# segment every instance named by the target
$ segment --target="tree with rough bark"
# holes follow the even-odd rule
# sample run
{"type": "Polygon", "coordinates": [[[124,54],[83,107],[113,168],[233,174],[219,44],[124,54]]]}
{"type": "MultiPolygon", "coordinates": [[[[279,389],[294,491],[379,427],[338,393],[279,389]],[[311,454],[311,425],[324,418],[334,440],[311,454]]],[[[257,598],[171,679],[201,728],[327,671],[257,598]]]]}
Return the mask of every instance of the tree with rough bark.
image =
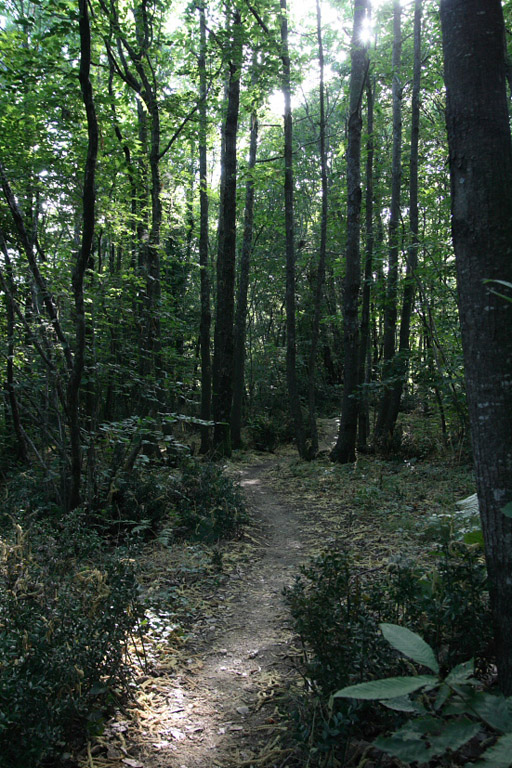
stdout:
{"type": "Polygon", "coordinates": [[[512,695],[512,632],[510,607],[512,603],[512,400],[512,303],[502,290],[495,290],[502,280],[512,285],[512,151],[506,87],[506,65],[503,46],[505,24],[500,0],[441,0],[441,16],[447,105],[446,118],[449,145],[452,200],[452,229],[457,265],[458,288],[467,393],[478,495],[484,540],[494,625],[499,684],[506,695],[512,695]]]}
{"type": "Polygon", "coordinates": [[[357,389],[359,381],[359,296],[361,277],[360,253],[361,207],[361,147],[362,125],[362,103],[368,71],[367,45],[362,39],[363,22],[367,11],[367,0],[356,0],[354,8],[354,21],[352,38],[350,92],[347,157],[347,231],[343,301],[344,339],[344,380],[341,419],[337,441],[330,454],[331,460],[341,463],[347,463],[355,461],[358,410],[357,389]]]}
{"type": "Polygon", "coordinates": [[[396,341],[399,259],[401,235],[400,231],[402,164],[402,71],[402,39],[401,16],[402,12],[400,0],[394,0],[393,11],[393,47],[392,60],[393,80],[392,84],[393,140],[391,182],[391,197],[389,221],[389,253],[386,295],[384,309],[383,358],[382,376],[383,382],[383,391],[378,408],[377,422],[375,427],[374,442],[387,450],[392,442],[392,405],[393,391],[396,380],[396,341]]]}
{"type": "Polygon", "coordinates": [[[286,374],[290,413],[294,427],[296,445],[301,458],[308,458],[308,451],[306,443],[296,368],[297,362],[296,333],[296,285],[295,264],[296,258],[295,243],[293,154],[293,121],[291,105],[291,71],[289,50],[287,6],[286,0],[280,0],[281,19],[282,90],[284,98],[284,198],[285,220],[286,278],[285,302],[286,310],[286,374]]]}
{"type": "Polygon", "coordinates": [[[231,30],[232,37],[230,55],[225,118],[222,131],[224,174],[224,181],[221,191],[221,199],[216,273],[217,277],[214,346],[212,374],[212,416],[215,423],[213,439],[213,448],[216,453],[226,456],[231,454],[230,422],[233,390],[233,368],[234,338],[233,333],[236,250],[236,222],[237,166],[237,140],[240,98],[240,89],[243,43],[241,16],[239,10],[234,9],[231,30]]]}

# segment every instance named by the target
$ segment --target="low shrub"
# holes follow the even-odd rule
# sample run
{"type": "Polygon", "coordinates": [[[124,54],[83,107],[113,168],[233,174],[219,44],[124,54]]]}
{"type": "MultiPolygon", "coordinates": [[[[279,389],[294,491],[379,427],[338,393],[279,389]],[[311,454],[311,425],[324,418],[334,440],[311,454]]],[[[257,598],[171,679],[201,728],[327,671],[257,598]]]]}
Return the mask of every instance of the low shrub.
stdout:
{"type": "Polygon", "coordinates": [[[308,682],[307,701],[303,702],[298,729],[299,739],[307,743],[308,759],[311,765],[324,765],[326,757],[335,753],[338,760],[353,734],[361,733],[366,738],[394,725],[393,714],[378,708],[371,702],[359,702],[337,699],[332,709],[326,706],[329,697],[337,690],[364,680],[403,674],[408,671],[403,660],[391,653],[379,630],[379,622],[403,623],[420,632],[436,650],[443,668],[449,668],[474,656],[480,668],[488,663],[491,650],[491,624],[484,563],[479,553],[466,545],[450,541],[434,552],[432,565],[423,568],[403,558],[397,558],[385,567],[365,571],[356,567],[349,553],[333,548],[303,567],[294,584],[286,593],[294,627],[304,646],[303,674],[308,682]]]}
{"type": "Polygon", "coordinates": [[[225,538],[232,538],[238,534],[246,517],[245,503],[240,489],[233,479],[227,476],[222,467],[214,463],[202,463],[195,461],[190,461],[184,464],[180,477],[174,480],[172,494],[174,505],[174,525],[176,533],[185,537],[210,542],[225,538]]]}
{"type": "Polygon", "coordinates": [[[427,569],[414,564],[403,558],[397,558],[384,568],[367,571],[357,569],[348,553],[335,549],[326,552],[302,569],[294,584],[286,593],[295,629],[308,652],[307,674],[325,695],[350,683],[396,671],[387,646],[379,631],[379,622],[404,623],[421,632],[427,641],[433,645],[443,664],[452,666],[472,656],[484,662],[491,649],[491,624],[486,583],[486,568],[479,553],[461,542],[449,542],[433,553],[434,564],[427,569]]]}
{"type": "Polygon", "coordinates": [[[100,730],[106,711],[127,688],[128,672],[124,659],[125,641],[141,616],[133,570],[128,557],[106,551],[99,537],[88,529],[83,512],[75,512],[58,525],[32,523],[29,529],[13,522],[11,532],[0,541],[0,767],[7,768],[30,768],[44,764],[58,765],[68,745],[76,744],[100,730]]]}

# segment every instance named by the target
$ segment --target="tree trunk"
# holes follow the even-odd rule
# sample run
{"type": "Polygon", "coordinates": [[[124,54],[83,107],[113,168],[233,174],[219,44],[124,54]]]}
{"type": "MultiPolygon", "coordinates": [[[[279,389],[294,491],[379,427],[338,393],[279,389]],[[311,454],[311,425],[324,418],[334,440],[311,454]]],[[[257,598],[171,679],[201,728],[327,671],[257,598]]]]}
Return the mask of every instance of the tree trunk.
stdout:
{"type": "Polygon", "coordinates": [[[421,59],[421,32],[422,0],[415,0],[414,29],[414,59],[411,128],[409,204],[410,228],[410,242],[408,253],[399,336],[399,350],[395,364],[396,380],[389,396],[389,410],[387,416],[387,432],[392,436],[397,421],[403,389],[409,367],[410,347],[410,327],[415,298],[415,276],[418,260],[419,225],[418,208],[418,156],[420,117],[421,59]]]}
{"type": "MultiPolygon", "coordinates": [[[[211,377],[210,335],[211,329],[210,284],[208,249],[208,210],[209,206],[208,193],[207,164],[207,106],[206,102],[207,90],[206,59],[206,26],[204,2],[199,6],[200,20],[200,53],[198,62],[200,82],[199,133],[199,172],[200,222],[199,245],[200,283],[200,302],[201,306],[200,323],[201,386],[200,418],[205,421],[211,421],[211,392],[212,388],[211,377]]],[[[200,452],[204,454],[210,450],[210,428],[206,426],[201,426],[201,443],[200,452]]]]}
{"type": "Polygon", "coordinates": [[[358,423],[358,450],[366,451],[369,434],[369,409],[368,396],[364,385],[369,383],[370,365],[367,364],[370,328],[371,290],[373,270],[373,250],[374,242],[373,219],[374,173],[373,167],[374,161],[374,86],[369,78],[367,84],[367,127],[365,205],[365,225],[366,235],[364,279],[362,293],[358,380],[360,388],[358,423]]]}
{"type": "Polygon", "coordinates": [[[79,409],[79,394],[85,360],[86,334],[86,324],[84,294],[84,277],[91,256],[95,222],[95,177],[98,146],[98,127],[90,78],[91,54],[91,40],[87,0],[79,0],[80,56],[80,69],[79,76],[83,100],[87,118],[88,138],[88,148],[85,169],[82,202],[82,234],[79,252],[73,269],[72,282],[75,307],[75,346],[72,367],[67,387],[67,405],[70,435],[71,455],[71,472],[68,508],[73,509],[79,505],[82,463],[79,409]]]}
{"type": "Polygon", "coordinates": [[[6,279],[0,271],[0,281],[5,295],[7,328],[7,352],[6,375],[6,389],[11,413],[12,423],[18,444],[18,452],[20,460],[24,463],[28,463],[28,450],[19,410],[14,373],[14,363],[15,347],[14,343],[15,321],[15,284],[12,267],[6,243],[0,231],[0,248],[4,259],[6,279]]]}
{"type": "Polygon", "coordinates": [[[359,367],[359,328],[358,305],[360,285],[360,242],[361,180],[360,164],[361,156],[362,112],[361,106],[368,66],[367,47],[361,40],[361,31],[367,8],[367,0],[355,0],[351,58],[350,98],[348,130],[347,163],[347,229],[346,262],[343,303],[344,333],[344,382],[341,417],[338,438],[330,456],[332,460],[341,463],[355,462],[358,408],[357,390],[359,367]]]}
{"type": "MultiPolygon", "coordinates": [[[[254,197],[254,170],[256,162],[258,131],[258,119],[255,110],[251,116],[250,143],[245,205],[244,228],[240,266],[239,286],[234,331],[233,400],[231,418],[231,428],[233,447],[240,448],[242,444],[241,434],[242,406],[244,382],[247,303],[249,280],[250,264],[253,241],[254,197]]],[[[253,86],[257,81],[254,70],[257,65],[254,58],[253,63],[253,86]]]]}
{"type": "Polygon", "coordinates": [[[508,112],[503,44],[504,24],[501,2],[497,0],[441,0],[441,16],[447,97],[446,117],[449,143],[452,198],[452,230],[457,264],[458,286],[468,403],[472,435],[477,486],[485,545],[500,687],[507,696],[512,694],[512,521],[502,513],[504,506],[510,512],[512,501],[512,297],[509,290],[508,300],[493,293],[493,280],[512,281],[512,151],[508,112]]]}
{"type": "Polygon", "coordinates": [[[286,267],[286,291],[285,295],[287,343],[286,352],[286,364],[287,384],[290,413],[294,426],[297,449],[300,457],[304,459],[308,458],[298,386],[296,368],[295,267],[293,169],[293,133],[291,103],[291,76],[288,37],[287,0],[280,0],[281,16],[282,89],[284,98],[284,160],[285,164],[284,185],[285,211],[286,267]]]}
{"type": "Polygon", "coordinates": [[[215,423],[213,440],[215,452],[228,457],[231,453],[230,421],[232,400],[234,339],[233,334],[235,274],[236,251],[236,217],[237,159],[236,148],[239,108],[242,49],[242,30],[240,13],[235,11],[234,16],[232,50],[229,75],[227,109],[223,132],[225,149],[225,178],[222,199],[222,208],[223,234],[219,239],[217,265],[217,292],[213,366],[213,387],[212,412],[215,423]]]}
{"type": "Polygon", "coordinates": [[[316,377],[316,368],[322,309],[322,301],[325,278],[327,241],[328,199],[327,163],[326,144],[325,90],[324,81],[324,55],[322,35],[320,0],[316,0],[318,53],[320,74],[319,97],[320,116],[319,133],[321,176],[321,207],[320,230],[320,243],[315,286],[313,323],[311,333],[311,344],[309,357],[308,376],[309,432],[311,443],[310,453],[313,458],[318,452],[318,433],[316,419],[316,397],[315,393],[316,377]]]}
{"type": "Polygon", "coordinates": [[[394,33],[392,63],[393,67],[392,99],[393,103],[393,141],[392,164],[392,187],[389,228],[389,262],[384,317],[384,347],[383,352],[384,360],[382,373],[383,393],[380,401],[374,439],[376,444],[388,450],[392,442],[391,413],[391,401],[395,378],[395,340],[397,320],[398,260],[399,252],[400,200],[401,183],[402,119],[401,51],[402,47],[401,32],[401,7],[400,0],[394,0],[394,12],[393,21],[394,33]]]}

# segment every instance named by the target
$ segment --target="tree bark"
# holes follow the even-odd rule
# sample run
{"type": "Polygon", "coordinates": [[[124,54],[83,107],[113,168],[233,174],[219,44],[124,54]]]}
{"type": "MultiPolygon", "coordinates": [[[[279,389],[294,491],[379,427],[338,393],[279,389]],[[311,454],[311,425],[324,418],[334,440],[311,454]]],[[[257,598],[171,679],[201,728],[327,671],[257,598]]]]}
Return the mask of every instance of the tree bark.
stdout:
{"type": "Polygon", "coordinates": [[[6,375],[6,388],[14,431],[18,442],[18,452],[20,460],[26,464],[28,460],[28,450],[19,410],[14,372],[14,366],[15,344],[14,340],[15,328],[15,285],[12,268],[7,246],[2,233],[0,231],[0,248],[2,252],[5,266],[6,280],[0,269],[0,282],[5,295],[7,328],[7,352],[6,375]]]}
{"type": "Polygon", "coordinates": [[[230,423],[233,387],[233,362],[234,346],[233,333],[236,244],[237,137],[240,95],[240,86],[242,55],[242,34],[241,17],[239,11],[235,9],[234,16],[231,59],[229,66],[229,79],[226,117],[223,129],[225,152],[225,178],[223,191],[221,212],[223,224],[223,231],[218,243],[217,274],[216,313],[214,343],[212,415],[215,422],[213,444],[215,453],[228,457],[231,453],[230,423]]]}
{"type": "Polygon", "coordinates": [[[411,127],[410,173],[409,196],[410,238],[407,262],[399,336],[399,349],[395,364],[396,379],[393,388],[390,392],[386,428],[388,435],[392,436],[395,428],[400,408],[402,393],[409,368],[410,346],[410,332],[411,320],[415,299],[415,274],[418,262],[419,232],[418,201],[418,158],[420,115],[421,73],[421,32],[422,0],[415,0],[414,29],[414,58],[411,127]]]}
{"type": "Polygon", "coordinates": [[[365,264],[362,296],[359,356],[359,370],[358,379],[360,390],[358,420],[358,450],[366,451],[370,428],[368,395],[365,386],[369,381],[370,367],[367,363],[370,329],[371,291],[372,284],[374,235],[373,226],[374,168],[374,86],[368,77],[366,90],[367,96],[367,133],[366,158],[365,211],[365,231],[366,235],[365,252],[365,264]]]}
{"type": "Polygon", "coordinates": [[[91,257],[95,223],[95,178],[99,132],[90,78],[91,56],[91,40],[87,0],[79,0],[80,56],[80,68],[79,77],[87,120],[88,146],[84,177],[82,203],[82,232],[80,248],[73,271],[72,282],[75,310],[75,346],[72,367],[67,387],[67,404],[70,434],[71,456],[71,479],[68,500],[68,509],[73,509],[79,505],[82,465],[79,407],[79,392],[85,363],[86,329],[84,294],[84,276],[91,257]]]}
{"type": "Polygon", "coordinates": [[[284,183],[286,259],[286,290],[285,294],[287,343],[286,350],[286,374],[290,413],[294,426],[297,449],[300,457],[304,459],[308,458],[296,371],[296,332],[295,259],[294,201],[293,186],[293,131],[291,101],[291,73],[288,40],[287,0],[280,0],[281,16],[282,89],[284,98],[284,160],[285,164],[284,183]]]}
{"type": "Polygon", "coordinates": [[[319,128],[319,134],[321,177],[321,201],[320,240],[318,262],[315,285],[313,323],[311,331],[311,341],[308,370],[309,433],[311,443],[310,452],[313,458],[318,452],[318,433],[316,419],[316,395],[315,391],[316,379],[316,368],[322,309],[322,302],[325,279],[327,239],[328,207],[328,190],[327,167],[326,138],[325,97],[324,72],[324,55],[322,33],[320,0],[316,0],[318,53],[320,75],[319,94],[320,119],[319,128]]]}
{"type": "MultiPolygon", "coordinates": [[[[256,163],[258,132],[258,119],[256,111],[252,112],[251,118],[250,141],[248,169],[248,176],[246,184],[245,212],[244,217],[244,228],[240,266],[239,285],[234,330],[233,400],[231,418],[231,428],[233,447],[240,448],[242,444],[241,431],[243,394],[244,386],[245,354],[246,324],[250,265],[253,241],[254,201],[254,170],[256,163]]],[[[253,87],[257,81],[255,70],[257,64],[254,56],[253,63],[253,87]]]]}
{"type": "MultiPolygon", "coordinates": [[[[199,131],[199,187],[200,209],[199,253],[200,275],[200,302],[201,306],[200,321],[201,389],[200,418],[205,421],[211,421],[211,401],[212,383],[210,346],[211,320],[210,293],[210,283],[208,249],[208,223],[209,211],[207,165],[207,106],[206,102],[207,90],[206,55],[206,25],[204,0],[199,7],[200,21],[200,50],[198,63],[200,82],[199,131]]],[[[210,428],[204,424],[201,428],[201,442],[200,451],[203,455],[210,450],[210,428]]]]}
{"type": "Polygon", "coordinates": [[[331,460],[341,463],[355,462],[356,448],[358,405],[357,392],[359,367],[359,325],[358,306],[361,268],[360,259],[361,171],[362,100],[368,68],[367,46],[361,40],[361,31],[367,8],[367,0],[355,0],[351,58],[350,99],[348,130],[347,163],[347,229],[346,262],[343,302],[344,334],[344,383],[339,433],[336,444],[330,454],[331,460]]]}
{"type": "Polygon", "coordinates": [[[376,444],[388,450],[392,443],[391,412],[392,393],[395,381],[395,342],[397,318],[398,264],[402,163],[401,164],[402,144],[402,116],[401,53],[402,48],[401,29],[401,7],[400,0],[394,0],[394,9],[393,22],[394,32],[392,62],[393,70],[392,96],[393,110],[392,184],[389,229],[389,255],[387,285],[384,316],[383,367],[382,373],[383,391],[379,406],[374,438],[376,444]]]}
{"type": "Polygon", "coordinates": [[[497,0],[441,0],[441,16],[447,100],[446,118],[449,144],[452,199],[452,229],[457,265],[458,287],[467,392],[478,494],[485,546],[500,687],[506,695],[512,694],[512,521],[502,513],[503,507],[512,503],[512,296],[502,298],[493,292],[492,280],[512,281],[512,149],[508,113],[505,64],[503,46],[504,24],[501,2],[497,0]]]}

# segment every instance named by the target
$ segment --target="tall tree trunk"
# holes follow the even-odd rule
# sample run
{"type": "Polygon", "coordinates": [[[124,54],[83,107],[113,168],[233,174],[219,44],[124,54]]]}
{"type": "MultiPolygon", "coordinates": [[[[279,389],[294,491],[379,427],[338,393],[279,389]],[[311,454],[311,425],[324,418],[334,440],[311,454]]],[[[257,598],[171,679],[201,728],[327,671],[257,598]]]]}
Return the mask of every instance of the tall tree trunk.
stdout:
{"type": "Polygon", "coordinates": [[[367,8],[367,0],[355,0],[351,56],[350,98],[348,130],[347,163],[347,224],[346,265],[343,302],[344,334],[344,384],[340,427],[337,442],[330,454],[331,460],[343,463],[354,462],[356,457],[356,445],[358,406],[357,391],[359,367],[359,328],[358,305],[360,282],[360,244],[361,178],[360,167],[362,123],[362,102],[368,66],[367,47],[361,40],[361,32],[367,8]]]}
{"type": "Polygon", "coordinates": [[[291,73],[288,40],[287,0],[280,0],[281,16],[282,89],[284,98],[284,159],[285,165],[284,184],[286,257],[286,292],[285,296],[287,344],[286,351],[286,366],[287,384],[290,413],[294,425],[295,437],[299,456],[304,459],[309,458],[305,437],[296,370],[295,266],[294,196],[293,191],[293,133],[291,103],[291,73]]]}
{"type": "Polygon", "coordinates": [[[91,40],[87,0],[79,0],[80,58],[80,68],[79,77],[87,120],[88,138],[88,147],[84,177],[82,203],[82,234],[80,247],[73,270],[72,281],[75,309],[75,346],[72,366],[67,387],[67,405],[70,435],[71,455],[71,472],[68,508],[73,509],[79,505],[82,467],[82,458],[79,409],[79,394],[85,360],[86,336],[86,322],[84,296],[84,278],[91,256],[95,222],[95,178],[98,144],[98,127],[90,78],[91,54],[91,40]]]}
{"type": "Polygon", "coordinates": [[[410,328],[415,299],[415,276],[418,260],[419,228],[418,203],[418,158],[420,115],[421,63],[421,32],[422,0],[415,0],[414,27],[414,58],[411,127],[410,174],[409,194],[410,238],[407,262],[399,336],[399,349],[395,364],[395,382],[389,396],[389,406],[386,429],[390,436],[393,434],[399,412],[403,389],[409,368],[410,346],[410,328]]]}
{"type": "Polygon", "coordinates": [[[310,452],[312,457],[318,453],[318,433],[316,419],[316,397],[315,393],[316,379],[316,368],[322,309],[322,302],[325,277],[327,240],[328,198],[325,101],[324,70],[324,52],[323,48],[320,0],[316,0],[318,53],[320,75],[319,96],[320,117],[319,132],[321,176],[321,208],[320,231],[320,243],[315,288],[313,323],[311,333],[311,344],[309,357],[308,374],[309,435],[311,442],[310,452]]]}
{"type": "Polygon", "coordinates": [[[15,327],[15,285],[12,267],[7,246],[1,231],[0,234],[0,249],[4,259],[6,279],[0,271],[0,281],[5,295],[7,328],[7,352],[6,375],[6,388],[14,432],[18,443],[18,452],[20,460],[25,464],[28,460],[28,452],[27,443],[22,425],[16,393],[16,385],[14,373],[14,365],[15,345],[14,341],[15,327]]]}
{"type": "Polygon", "coordinates": [[[217,263],[217,291],[213,365],[213,384],[212,413],[215,423],[213,441],[215,453],[226,456],[231,455],[230,421],[232,400],[234,343],[233,338],[234,300],[236,249],[236,219],[237,159],[236,149],[239,109],[242,50],[242,34],[241,17],[239,11],[235,10],[232,31],[232,46],[229,76],[226,117],[223,129],[225,153],[224,158],[225,179],[223,191],[221,212],[223,224],[222,237],[219,238],[217,263]]]}
{"type": "Polygon", "coordinates": [[[391,404],[395,375],[395,342],[397,319],[397,306],[400,209],[402,166],[401,162],[402,144],[402,105],[401,60],[402,41],[401,36],[401,0],[394,0],[393,26],[394,30],[392,62],[393,70],[392,96],[393,110],[392,184],[389,229],[389,262],[384,317],[384,359],[382,375],[383,381],[383,393],[380,401],[374,439],[376,444],[388,450],[392,440],[391,404]]]}
{"type": "MultiPolygon", "coordinates": [[[[251,116],[250,142],[248,172],[246,188],[244,227],[240,267],[239,285],[234,330],[233,400],[231,418],[231,428],[233,447],[240,448],[242,444],[241,434],[242,406],[244,386],[246,323],[250,265],[253,241],[254,201],[254,170],[256,163],[258,132],[258,120],[256,110],[251,116]]],[[[253,63],[253,86],[257,81],[255,70],[257,64],[254,56],[253,63]]]]}
{"type": "MultiPolygon", "coordinates": [[[[200,124],[199,153],[199,172],[200,222],[199,245],[200,281],[200,302],[201,306],[200,325],[201,387],[200,419],[208,422],[211,418],[211,393],[212,389],[211,374],[210,336],[211,330],[210,284],[208,249],[208,210],[209,206],[208,193],[207,162],[207,106],[206,102],[207,90],[206,55],[206,26],[204,0],[199,7],[200,21],[200,50],[199,59],[200,95],[199,120],[200,124]]],[[[204,454],[210,450],[210,428],[206,426],[201,426],[201,443],[200,452],[204,454]]]]}
{"type": "Polygon", "coordinates": [[[506,90],[506,76],[503,46],[504,24],[501,0],[441,0],[441,10],[447,103],[446,117],[449,143],[452,199],[452,228],[457,264],[458,286],[467,393],[477,486],[485,545],[500,687],[507,696],[512,694],[512,521],[504,512],[512,513],[512,291],[508,291],[508,300],[493,293],[493,280],[512,281],[512,151],[506,90]]]}
{"type": "Polygon", "coordinates": [[[358,450],[366,451],[370,428],[368,395],[365,386],[369,381],[369,377],[371,365],[367,364],[370,328],[371,291],[373,268],[373,249],[374,243],[373,220],[374,174],[374,85],[369,77],[367,83],[367,130],[366,163],[365,208],[365,230],[366,234],[364,279],[363,283],[362,296],[359,359],[359,371],[358,380],[360,388],[358,423],[358,450]]]}

